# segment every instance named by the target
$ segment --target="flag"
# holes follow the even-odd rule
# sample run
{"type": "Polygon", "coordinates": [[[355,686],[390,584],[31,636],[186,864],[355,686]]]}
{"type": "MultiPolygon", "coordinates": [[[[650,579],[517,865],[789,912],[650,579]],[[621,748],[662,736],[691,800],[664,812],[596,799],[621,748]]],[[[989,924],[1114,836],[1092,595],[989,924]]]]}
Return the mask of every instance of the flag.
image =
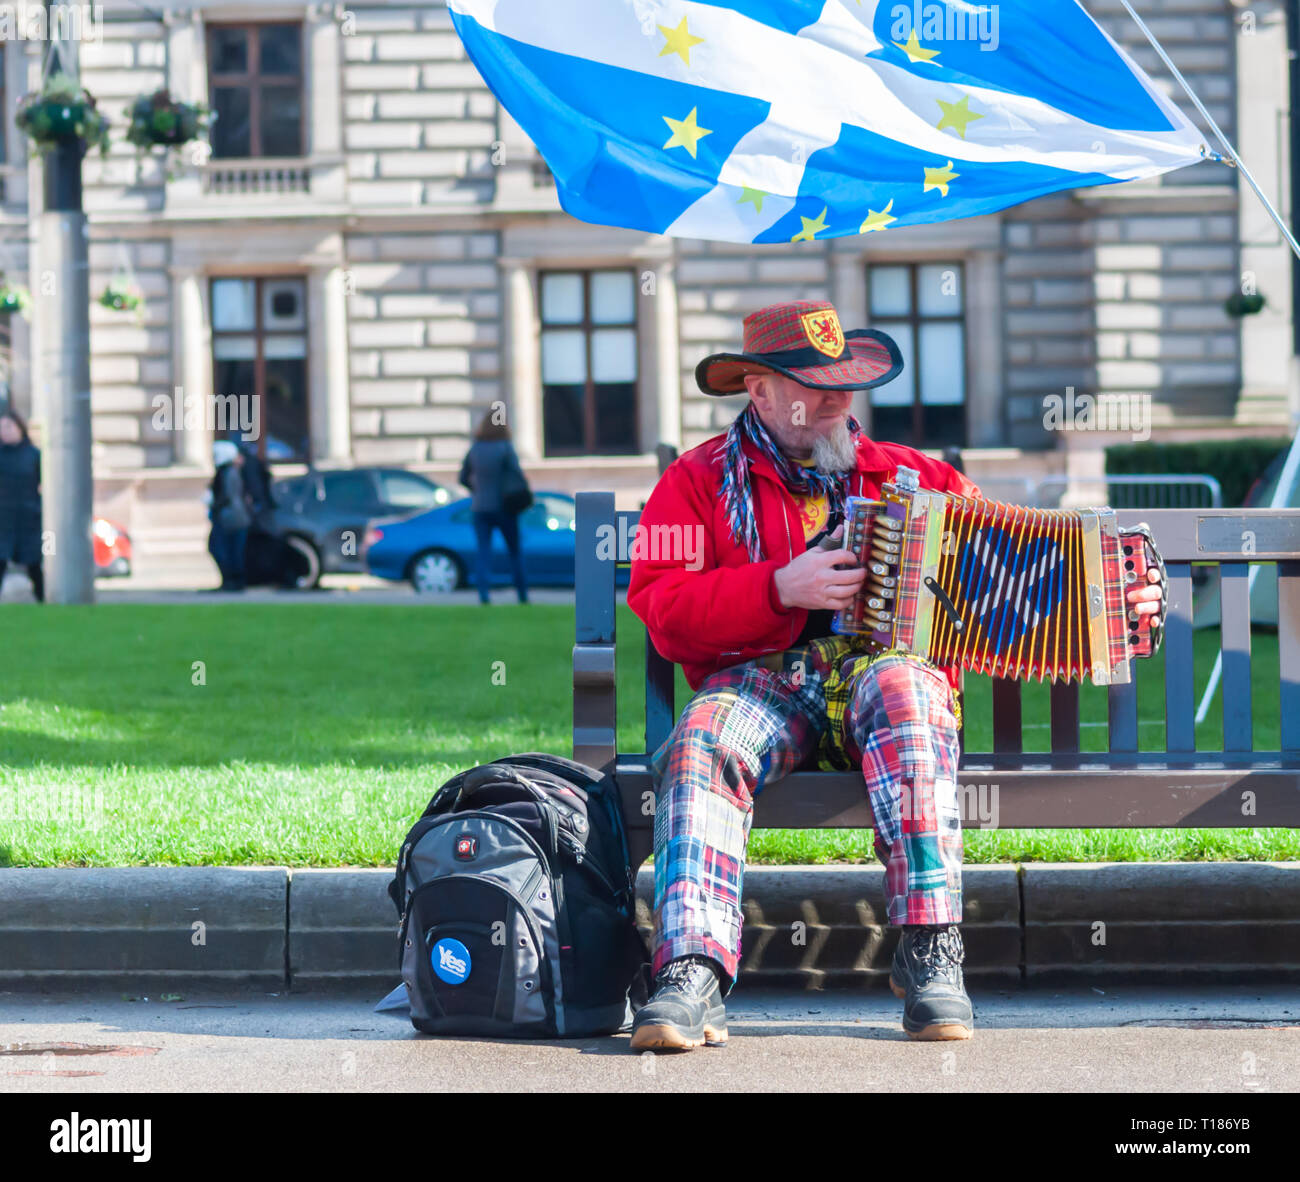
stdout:
{"type": "Polygon", "coordinates": [[[1200,133],[1075,0],[996,0],[988,5],[946,0],[448,0],[455,29],[485,81],[535,144],[554,175],[561,207],[580,220],[672,235],[753,243],[808,241],[981,215],[1054,191],[1149,177],[1212,157],[1200,133]]]}
{"type": "Polygon", "coordinates": [[[959,614],[980,625],[994,652],[1006,652],[1006,646],[1035,631],[1042,622],[1052,623],[1061,599],[1063,587],[1061,547],[1056,540],[1045,536],[1034,536],[1026,546],[1017,545],[1015,532],[997,527],[983,526],[965,543],[957,557],[957,593],[953,599],[959,614]]]}

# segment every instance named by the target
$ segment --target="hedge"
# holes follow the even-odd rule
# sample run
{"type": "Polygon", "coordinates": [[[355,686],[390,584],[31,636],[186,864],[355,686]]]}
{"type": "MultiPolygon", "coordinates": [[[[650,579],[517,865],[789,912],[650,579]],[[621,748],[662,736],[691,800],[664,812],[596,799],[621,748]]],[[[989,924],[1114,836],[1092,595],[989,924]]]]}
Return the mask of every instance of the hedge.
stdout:
{"type": "Polygon", "coordinates": [[[1178,443],[1147,442],[1112,446],[1106,449],[1106,474],[1203,474],[1215,477],[1221,485],[1224,507],[1240,506],[1253,483],[1274,459],[1288,447],[1288,440],[1276,438],[1246,438],[1242,439],[1178,443]]]}

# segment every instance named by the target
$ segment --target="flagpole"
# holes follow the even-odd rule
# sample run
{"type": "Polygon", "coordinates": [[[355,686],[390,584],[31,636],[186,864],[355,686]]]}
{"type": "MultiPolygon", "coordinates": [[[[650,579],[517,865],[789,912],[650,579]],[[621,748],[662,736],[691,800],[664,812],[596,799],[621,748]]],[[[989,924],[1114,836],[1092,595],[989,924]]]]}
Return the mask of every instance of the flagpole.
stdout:
{"type": "MultiPolygon", "coordinates": [[[[1289,449],[1268,507],[1272,509],[1286,508],[1300,472],[1300,434],[1296,434],[1289,449]]],[[[1205,720],[1222,675],[1223,653],[1221,647],[1211,671],[1210,677],[1197,709],[1194,721],[1197,726],[1205,720]]],[[[1250,599],[1260,568],[1260,564],[1250,564],[1247,582],[1247,602],[1249,607],[1250,599]]],[[[1220,595],[1220,624],[1222,627],[1222,599],[1220,595]]]]}
{"type": "MultiPolygon", "coordinates": [[[[1267,197],[1218,125],[1155,37],[1127,0],[1119,0],[1146,37],[1162,61],[1186,93],[1229,155],[1232,163],[1246,179],[1290,246],[1296,257],[1300,260],[1300,244],[1267,197]]],[[[1285,506],[1300,471],[1300,433],[1296,434],[1290,447],[1270,503],[1271,509],[1285,506]]],[[[1222,674],[1223,653],[1221,648],[1195,715],[1195,723],[1200,724],[1206,718],[1222,674]]],[[[1247,581],[1247,597],[1248,605],[1259,567],[1252,564],[1247,581]]]]}
{"type": "Polygon", "coordinates": [[[1233,164],[1246,179],[1287,241],[1296,257],[1300,260],[1300,245],[1289,228],[1255,181],[1252,175],[1231,144],[1154,35],[1132,7],[1128,0],[1120,0],[1122,5],[1139,27],[1166,66],[1194,104],[1228,154],[1233,164]]]}

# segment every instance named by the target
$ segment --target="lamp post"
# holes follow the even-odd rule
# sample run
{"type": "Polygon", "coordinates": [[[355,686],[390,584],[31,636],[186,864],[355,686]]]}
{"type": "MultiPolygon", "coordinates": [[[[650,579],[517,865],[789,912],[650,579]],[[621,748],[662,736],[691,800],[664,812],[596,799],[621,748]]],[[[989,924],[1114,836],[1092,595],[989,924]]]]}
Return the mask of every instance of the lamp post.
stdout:
{"type": "MultiPolygon", "coordinates": [[[[92,603],[94,598],[92,533],[93,495],[89,335],[88,227],[83,207],[81,167],[85,144],[80,138],[66,137],[53,146],[43,162],[43,206],[38,225],[38,250],[43,275],[36,307],[40,330],[46,426],[42,478],[47,601],[54,603],[92,603]]],[[[58,69],[76,76],[78,49],[75,39],[55,43],[46,57],[46,77],[58,69]]],[[[54,40],[55,23],[51,0],[46,0],[47,36],[54,40]]]]}

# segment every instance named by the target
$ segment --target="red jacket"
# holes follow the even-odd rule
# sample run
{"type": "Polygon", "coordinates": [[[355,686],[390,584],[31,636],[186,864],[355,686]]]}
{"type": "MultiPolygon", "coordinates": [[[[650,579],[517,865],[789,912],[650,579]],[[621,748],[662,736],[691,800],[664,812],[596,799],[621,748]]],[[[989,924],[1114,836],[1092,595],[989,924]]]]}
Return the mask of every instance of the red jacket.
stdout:
{"type": "MultiPolygon", "coordinates": [[[[774,583],[774,573],[806,550],[797,506],[769,460],[746,442],[743,449],[749,459],[756,517],[766,560],[751,564],[744,546],[732,540],[721,495],[724,435],[720,435],[681,455],[661,476],[640,517],[650,557],[633,557],[627,602],[644,623],[659,653],[682,666],[692,690],[718,670],[764,654],[792,647],[807,621],[807,609],[781,607],[774,583]],[[655,539],[690,537],[673,554],[655,539]],[[657,525],[682,527],[678,533],[654,530],[657,525]]],[[[858,465],[848,484],[850,494],[878,498],[881,484],[893,478],[899,465],[919,470],[921,487],[978,497],[979,489],[949,465],[903,445],[871,441],[864,433],[857,438],[858,465]]],[[[957,687],[957,671],[948,669],[949,680],[957,687]]]]}

